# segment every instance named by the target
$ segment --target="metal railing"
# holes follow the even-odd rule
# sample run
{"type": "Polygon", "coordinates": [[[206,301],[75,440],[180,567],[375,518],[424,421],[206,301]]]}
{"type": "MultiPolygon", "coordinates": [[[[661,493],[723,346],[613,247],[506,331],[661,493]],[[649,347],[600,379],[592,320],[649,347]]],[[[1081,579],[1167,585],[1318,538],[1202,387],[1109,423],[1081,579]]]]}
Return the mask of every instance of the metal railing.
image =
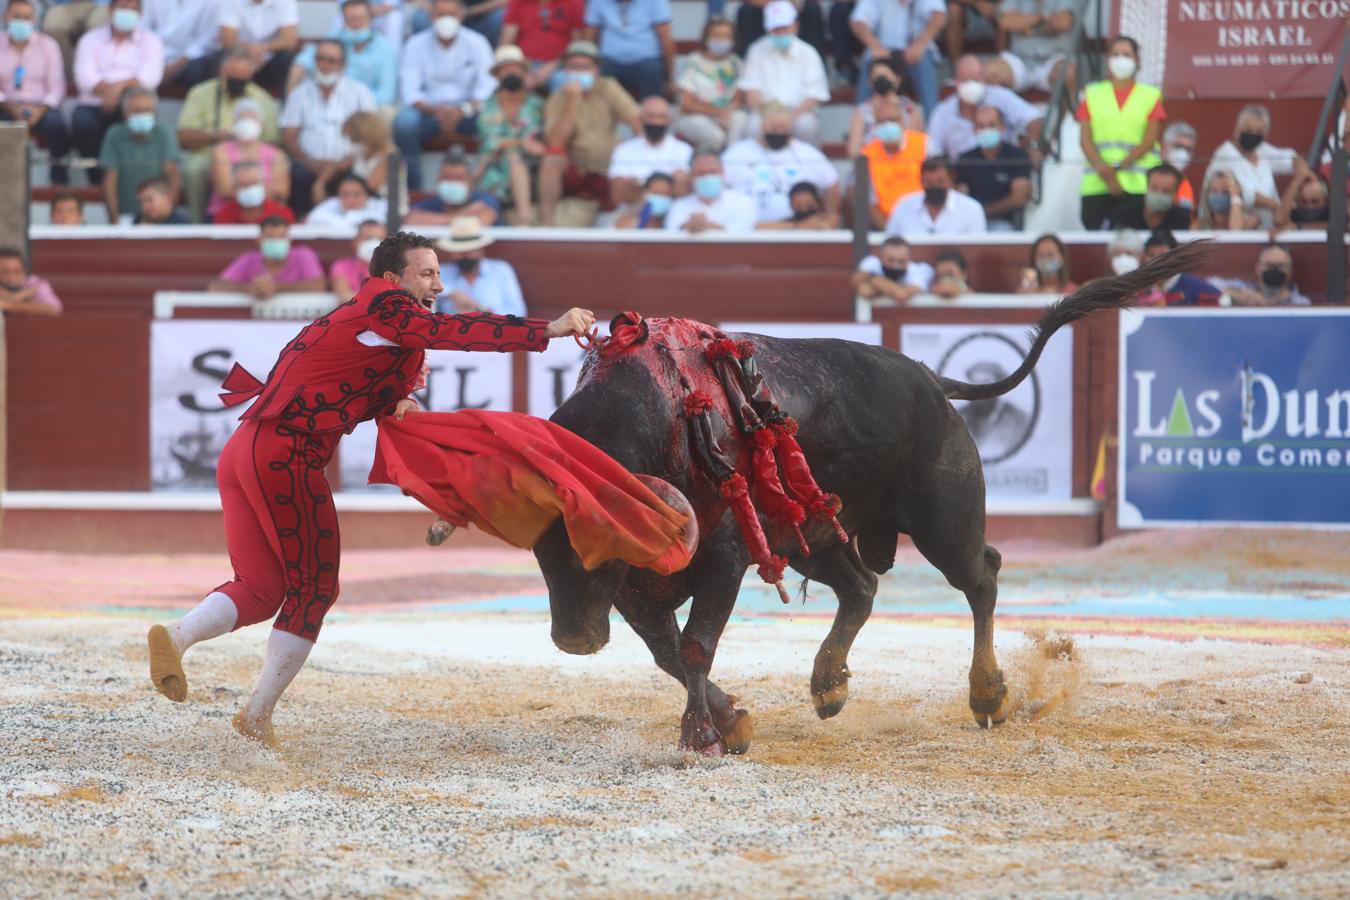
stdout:
{"type": "Polygon", "coordinates": [[[1347,31],[1336,58],[1331,83],[1320,112],[1306,161],[1310,169],[1316,170],[1319,166],[1324,150],[1330,150],[1330,172],[1327,180],[1328,196],[1327,248],[1328,254],[1327,281],[1327,303],[1341,305],[1345,303],[1347,290],[1347,252],[1345,244],[1347,225],[1346,181],[1347,177],[1347,153],[1338,116],[1333,118],[1333,110],[1346,110],[1347,88],[1343,74],[1350,54],[1350,31],[1347,31]]]}

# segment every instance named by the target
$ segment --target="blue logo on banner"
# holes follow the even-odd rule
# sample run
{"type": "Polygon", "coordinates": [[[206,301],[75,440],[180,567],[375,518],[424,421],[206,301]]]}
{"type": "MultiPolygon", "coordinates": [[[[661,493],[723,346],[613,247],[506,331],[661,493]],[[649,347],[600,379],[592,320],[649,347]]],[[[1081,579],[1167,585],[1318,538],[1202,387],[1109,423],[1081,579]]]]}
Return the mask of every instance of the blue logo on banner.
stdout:
{"type": "Polygon", "coordinates": [[[1350,525],[1350,315],[1323,312],[1207,311],[1194,315],[1173,310],[1122,315],[1119,489],[1121,527],[1196,522],[1350,525]]]}

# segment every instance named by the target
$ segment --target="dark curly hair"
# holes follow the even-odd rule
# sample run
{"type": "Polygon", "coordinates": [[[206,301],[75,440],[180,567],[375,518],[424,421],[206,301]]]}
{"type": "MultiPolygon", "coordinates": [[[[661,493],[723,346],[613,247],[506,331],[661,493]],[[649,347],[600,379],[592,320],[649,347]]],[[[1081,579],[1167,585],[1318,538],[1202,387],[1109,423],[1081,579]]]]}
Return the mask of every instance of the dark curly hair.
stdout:
{"type": "Polygon", "coordinates": [[[374,277],[380,277],[385,272],[402,273],[407,265],[407,251],[414,249],[434,249],[434,242],[425,236],[411,232],[399,231],[386,237],[375,249],[370,260],[369,273],[374,277]]]}

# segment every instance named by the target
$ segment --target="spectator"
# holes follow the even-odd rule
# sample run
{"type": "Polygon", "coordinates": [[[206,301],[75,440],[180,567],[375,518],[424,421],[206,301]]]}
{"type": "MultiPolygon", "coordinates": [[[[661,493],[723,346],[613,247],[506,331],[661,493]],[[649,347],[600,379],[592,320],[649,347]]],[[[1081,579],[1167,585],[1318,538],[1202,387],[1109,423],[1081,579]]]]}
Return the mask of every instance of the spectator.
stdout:
{"type": "Polygon", "coordinates": [[[1200,228],[1208,230],[1247,230],[1257,228],[1257,216],[1244,206],[1240,188],[1234,176],[1226,170],[1217,169],[1207,172],[1207,178],[1197,211],[1197,223],[1200,228]]]}
{"type": "Polygon", "coordinates": [[[356,174],[348,173],[339,178],[336,194],[315,206],[305,221],[307,225],[356,228],[361,222],[372,219],[383,221],[387,216],[387,202],[374,194],[364,180],[356,174]]]}
{"type": "Polygon", "coordinates": [[[776,104],[790,110],[794,135],[814,145],[820,143],[820,125],[816,107],[830,99],[826,72],[819,52],[798,37],[797,13],[790,0],[773,0],[764,7],[764,22],[769,34],[755,42],[747,51],[740,86],[751,114],[746,129],[751,134],[762,133],[761,115],[765,105],[776,104]]]}
{"type": "Polygon", "coordinates": [[[903,237],[891,236],[883,241],[876,254],[865,257],[851,276],[852,287],[857,296],[870,300],[882,299],[905,303],[917,295],[928,291],[934,275],[933,267],[925,263],[911,261],[909,244],[903,237]]]}
{"type": "Polygon", "coordinates": [[[934,264],[934,276],[929,289],[931,293],[944,299],[952,299],[971,292],[967,282],[968,278],[968,264],[963,254],[956,250],[949,250],[939,253],[934,264]]]}
{"type": "Polygon", "coordinates": [[[1087,162],[1080,188],[1082,223],[1088,231],[1100,230],[1120,203],[1145,194],[1147,171],[1160,162],[1155,150],[1165,117],[1159,88],[1135,82],[1139,60],[1138,45],[1131,37],[1119,36],[1109,44],[1107,64],[1110,79],[1091,83],[1086,87],[1084,99],[1077,109],[1076,118],[1081,124],[1081,146],[1087,162]]]}
{"type": "MultiPolygon", "coordinates": [[[[217,144],[212,152],[212,193],[208,210],[214,220],[228,199],[236,194],[232,176],[236,166],[242,162],[255,162],[260,169],[267,196],[282,205],[288,200],[291,181],[289,160],[281,150],[261,138],[266,128],[263,109],[250,99],[242,99],[234,103],[232,137],[217,144]]],[[[275,132],[275,120],[272,125],[275,132]]]]}
{"type": "Polygon", "coordinates": [[[518,46],[529,65],[526,85],[531,89],[547,89],[559,68],[560,61],[569,43],[582,35],[584,26],[585,0],[507,0],[499,47],[518,46]]]}
{"type": "Polygon", "coordinates": [[[929,151],[927,135],[920,131],[907,130],[902,127],[902,108],[897,96],[892,95],[876,95],[873,99],[875,123],[872,131],[875,137],[861,149],[861,154],[868,159],[871,188],[871,226],[878,229],[883,228],[899,198],[921,188],[920,169],[929,151]]]}
{"type": "Polygon", "coordinates": [[[602,75],[613,77],[639,101],[655,95],[664,94],[667,80],[672,76],[675,59],[675,46],[671,31],[671,0],[588,0],[585,17],[589,39],[598,41],[602,75]]]}
{"type": "Polygon", "coordinates": [[[1022,229],[1024,210],[1031,196],[1031,164],[1027,153],[1004,140],[1005,128],[1001,113],[995,106],[982,106],[976,111],[974,120],[977,148],[961,155],[956,164],[956,177],[958,188],[981,204],[990,231],[1017,231],[1022,229]]]}
{"type": "Polygon", "coordinates": [[[1185,173],[1190,163],[1194,160],[1197,137],[1197,133],[1194,127],[1182,120],[1167,125],[1162,134],[1162,160],[1182,173],[1182,181],[1177,193],[1177,204],[1193,211],[1196,207],[1196,197],[1193,185],[1185,173]]]}
{"type": "Polygon", "coordinates": [[[660,172],[649,175],[644,184],[644,197],[641,205],[622,212],[615,219],[614,227],[621,230],[638,229],[664,229],[665,221],[674,201],[674,179],[669,175],[660,172]]]}
{"type": "Polygon", "coordinates": [[[1137,232],[1129,231],[1118,231],[1113,236],[1106,248],[1107,255],[1112,271],[1117,275],[1124,275],[1137,269],[1141,263],[1143,252],[1143,239],[1137,232]]]}
{"type": "MultiPolygon", "coordinates": [[[[1347,96],[1336,127],[1340,134],[1341,146],[1350,152],[1350,96],[1347,96]]],[[[1329,133],[1326,138],[1327,148],[1323,152],[1318,173],[1326,183],[1330,184],[1332,180],[1331,166],[1332,152],[1329,144],[1333,137],[1329,133]]],[[[1350,177],[1346,181],[1346,193],[1350,198],[1350,177]]]]}
{"type": "MultiPolygon", "coordinates": [[[[405,17],[402,7],[405,0],[370,0],[373,17],[372,28],[381,35],[387,45],[399,52],[404,42],[404,25],[405,17]]],[[[413,34],[430,26],[430,21],[422,7],[426,4],[426,0],[412,0],[414,12],[411,18],[416,23],[420,22],[422,27],[412,29],[413,34]]],[[[335,11],[331,32],[335,32],[344,27],[343,10],[340,8],[335,11]]]]}
{"type": "Polygon", "coordinates": [[[1318,173],[1309,168],[1306,162],[1300,158],[1294,161],[1295,174],[1282,198],[1281,205],[1275,216],[1274,225],[1278,230],[1287,228],[1321,230],[1326,229],[1329,221],[1329,192],[1327,184],[1318,173]]]}
{"type": "Polygon", "coordinates": [[[4,14],[5,32],[0,37],[0,121],[23,122],[47,149],[51,160],[50,177],[53,184],[68,184],[68,171],[65,161],[71,146],[70,132],[60,106],[66,98],[67,85],[60,47],[53,38],[36,30],[37,12],[32,0],[10,0],[4,14]]]}
{"type": "MultiPolygon", "coordinates": [[[[289,164],[276,146],[281,140],[276,102],[266,90],[251,81],[256,69],[252,54],[246,48],[236,47],[223,56],[218,77],[202,82],[188,92],[179,118],[177,135],[180,145],[188,154],[184,168],[184,192],[189,211],[194,221],[201,221],[204,212],[214,212],[214,205],[208,205],[209,186],[213,185],[220,196],[230,196],[233,191],[221,188],[220,168],[246,158],[259,160],[269,173],[278,167],[267,160],[283,160],[282,170],[289,180],[289,164]]],[[[286,187],[273,194],[283,201],[290,195],[288,181],[286,187]]]]}
{"type": "Polygon", "coordinates": [[[62,313],[62,305],[58,297],[46,280],[29,273],[23,255],[19,250],[9,247],[0,247],[0,313],[9,314],[54,316],[62,313]]]}
{"type": "Polygon", "coordinates": [[[1177,193],[1181,180],[1181,173],[1170,165],[1163,163],[1152,168],[1147,172],[1146,193],[1141,197],[1133,197],[1117,206],[1108,219],[1108,227],[1115,229],[1157,230],[1180,231],[1189,230],[1192,212],[1177,203],[1177,193]]]}
{"type": "Polygon", "coordinates": [[[1018,294],[1067,294],[1077,290],[1078,285],[1072,281],[1068,256],[1063,242],[1056,235],[1044,234],[1037,238],[1031,247],[1028,268],[1023,270],[1022,277],[1017,290],[1018,294]]]}
{"type": "MultiPolygon", "coordinates": [[[[769,0],[745,0],[738,9],[735,22],[736,42],[735,51],[738,56],[746,58],[749,47],[767,35],[766,12],[769,0]]],[[[816,0],[790,0],[797,14],[800,24],[800,38],[813,48],[823,60],[826,51],[825,21],[820,2],[816,0]]],[[[709,15],[723,15],[723,9],[713,9],[714,3],[709,3],[709,15]]]]}
{"type": "Polygon", "coordinates": [[[345,50],[339,41],[324,39],[316,49],[314,75],[291,91],[283,109],[281,121],[285,146],[291,160],[291,206],[298,216],[305,214],[318,196],[323,196],[328,182],[353,152],[353,146],[343,133],[343,126],[353,113],[375,110],[376,104],[370,88],[344,76],[345,50]]]}
{"type": "MultiPolygon", "coordinates": [[[[399,64],[398,54],[400,45],[392,44],[374,29],[372,5],[368,0],[343,0],[340,10],[341,26],[330,35],[343,44],[346,58],[346,76],[369,87],[379,107],[393,108],[398,102],[396,90],[399,64]]],[[[298,53],[290,75],[291,86],[300,83],[306,75],[314,72],[315,49],[312,45],[298,53]]]]}
{"type": "Polygon", "coordinates": [[[754,199],[727,186],[723,176],[722,162],[716,154],[704,151],[697,152],[690,163],[694,191],[674,202],[666,218],[665,230],[695,234],[709,232],[725,232],[731,234],[744,234],[755,230],[757,211],[754,199]]]}
{"type": "Polygon", "coordinates": [[[446,156],[442,162],[435,196],[425,198],[414,203],[405,220],[405,224],[421,226],[432,225],[445,226],[462,217],[477,217],[485,226],[495,225],[500,214],[500,205],[494,196],[478,188],[475,184],[471,168],[466,158],[459,154],[453,153],[446,156]]]}
{"type": "Polygon", "coordinates": [[[1225,169],[1235,178],[1246,210],[1257,215],[1259,228],[1270,228],[1280,201],[1274,178],[1276,174],[1289,174],[1293,169],[1294,151],[1270,145],[1266,140],[1270,125],[1270,115],[1265,106],[1250,105],[1243,108],[1238,115],[1233,139],[1225,142],[1214,152],[1208,170],[1225,169]]]}
{"type": "Polygon", "coordinates": [[[343,124],[342,133],[352,144],[352,154],[338,166],[338,173],[345,169],[361,177],[372,193],[380,197],[389,198],[389,162],[396,152],[388,120],[380,113],[373,111],[356,112],[343,124]]]}
{"type": "Polygon", "coordinates": [[[1025,141],[1032,164],[1039,165],[1041,157],[1039,148],[1044,120],[1040,111],[1008,89],[995,85],[986,85],[982,78],[982,67],[977,57],[968,55],[959,59],[956,65],[957,91],[933,108],[929,120],[928,132],[937,152],[956,158],[977,148],[975,114],[983,106],[994,106],[999,112],[1002,120],[1004,141],[1015,145],[1025,141]]]}
{"type": "Polygon", "coordinates": [[[793,216],[788,194],[791,187],[802,181],[812,182],[824,195],[825,215],[837,221],[840,199],[837,170],[820,150],[792,136],[793,119],[791,112],[780,106],[770,105],[763,108],[762,133],[758,139],[746,138],[730,147],[723,156],[727,184],[732,188],[753,198],[757,205],[757,221],[762,222],[780,222],[793,216]]]}
{"type": "Polygon", "coordinates": [[[230,193],[222,195],[230,198],[225,200],[213,217],[214,224],[260,224],[265,220],[279,218],[292,225],[295,221],[294,214],[288,206],[269,195],[263,169],[259,163],[254,161],[241,161],[231,165],[230,193]]]}
{"type": "Polygon", "coordinates": [[[990,80],[1020,93],[1034,89],[1051,93],[1062,74],[1065,79],[1065,98],[1077,97],[1073,55],[1077,52],[1075,21],[1076,13],[1081,4],[1076,0],[1002,0],[997,4],[999,29],[1007,35],[1008,46],[989,67],[990,80]]]}
{"type": "Polygon", "coordinates": [[[85,224],[84,213],[84,202],[78,195],[68,192],[55,194],[51,202],[50,213],[50,221],[52,225],[71,226],[81,226],[85,224]]]}
{"type": "MultiPolygon", "coordinates": [[[[942,0],[916,0],[902,3],[895,0],[857,0],[849,22],[858,39],[866,49],[866,60],[889,57],[892,52],[902,53],[914,83],[917,95],[926,116],[931,116],[938,102],[938,49],[934,39],[948,22],[942,0]]],[[[871,86],[865,79],[859,85],[859,99],[866,99],[871,86]]]]}
{"type": "Polygon", "coordinates": [[[619,144],[613,152],[608,173],[611,204],[628,207],[644,200],[644,184],[650,175],[659,172],[671,175],[675,182],[675,195],[683,195],[689,191],[689,163],[693,153],[693,148],[670,133],[671,115],[670,106],[664,98],[653,96],[643,101],[640,108],[640,118],[642,133],[619,144]]]}
{"type": "Polygon", "coordinates": [[[103,188],[109,221],[116,223],[121,214],[132,215],[137,208],[137,188],[148,178],[165,178],[170,185],[175,199],[179,193],[181,153],[174,132],[156,118],[157,96],[149,90],[134,86],[123,95],[124,122],[118,123],[108,130],[99,153],[99,165],[104,168],[103,188]]]}
{"type": "Polygon", "coordinates": [[[441,279],[445,289],[437,299],[437,311],[449,314],[489,312],[501,315],[526,316],[527,310],[519,282],[512,266],[506,261],[486,258],[485,250],[495,239],[484,233],[481,221],[473,217],[462,217],[452,221],[449,238],[439,242],[438,247],[447,252],[447,261],[441,264],[441,279]]]}
{"type": "Polygon", "coordinates": [[[260,224],[259,250],[246,252],[234,260],[209,287],[210,291],[248,294],[258,300],[268,300],[282,292],[320,292],[326,290],[323,268],[315,252],[307,247],[293,246],[289,236],[289,223],[282,217],[269,217],[260,224]]]}
{"type": "Polygon", "coordinates": [[[540,164],[545,148],[541,140],[544,103],[541,98],[528,88],[527,60],[519,47],[505,45],[497,49],[491,74],[497,81],[497,89],[486,102],[477,120],[479,143],[479,189],[494,198],[500,208],[514,205],[517,223],[524,225],[536,224],[532,202],[540,164]]]}
{"type": "Polygon", "coordinates": [[[1259,253],[1255,267],[1256,280],[1252,281],[1221,279],[1211,279],[1213,285],[1228,294],[1234,306],[1305,306],[1311,303],[1310,298],[1303,294],[1294,283],[1293,259],[1291,251],[1283,244],[1272,242],[1265,245],[1259,253]]]}
{"type": "Polygon", "coordinates": [[[110,17],[110,8],[106,0],[51,0],[46,5],[46,12],[42,20],[42,30],[57,42],[68,70],[73,66],[74,55],[73,48],[84,35],[106,25],[110,17]]]}
{"type": "Polygon", "coordinates": [[[756,225],[757,230],[826,230],[838,227],[839,215],[826,212],[826,200],[817,186],[809,181],[802,181],[793,185],[788,192],[790,215],[787,219],[772,221],[761,221],[756,225]]]}
{"type": "Polygon", "coordinates": [[[609,194],[607,174],[613,151],[618,142],[618,126],[625,123],[636,133],[642,131],[638,107],[615,79],[599,74],[598,49],[589,41],[575,41],[569,47],[564,59],[565,83],[549,97],[545,109],[545,143],[549,149],[541,165],[539,187],[542,225],[554,225],[558,203],[563,196],[579,196],[597,203],[607,202],[609,194]]]}
{"type": "Polygon", "coordinates": [[[987,230],[984,212],[979,202],[953,189],[954,172],[950,160],[945,157],[932,157],[923,162],[921,169],[922,190],[903,196],[896,204],[886,225],[886,232],[908,237],[925,234],[949,235],[983,233],[987,230]]]}
{"type": "Polygon", "coordinates": [[[924,114],[922,109],[908,94],[910,90],[908,70],[900,53],[872,59],[867,69],[872,93],[868,99],[857,104],[852,112],[847,143],[847,155],[852,159],[862,153],[862,148],[876,138],[877,112],[882,105],[896,103],[899,109],[899,122],[905,131],[924,133],[924,114]]]}
{"type": "Polygon", "coordinates": [[[177,207],[172,185],[166,179],[155,177],[142,182],[137,191],[138,210],[132,224],[173,225],[181,225],[192,224],[186,213],[177,207]]]}
{"type": "Polygon", "coordinates": [[[220,0],[219,43],[226,52],[238,46],[247,49],[252,55],[255,66],[254,80],[273,94],[279,95],[284,91],[292,64],[299,46],[299,14],[297,0],[220,0]]]}
{"type": "Polygon", "coordinates": [[[333,290],[340,299],[349,298],[355,295],[370,276],[369,266],[374,250],[387,235],[387,231],[383,222],[371,219],[359,223],[353,243],[353,256],[334,261],[330,269],[329,278],[333,290]]]}
{"type": "Polygon", "coordinates": [[[710,17],[704,27],[700,48],[689,56],[676,81],[676,87],[680,116],[675,131],[697,148],[719,152],[744,137],[747,116],[739,86],[743,61],[733,53],[735,33],[732,24],[725,19],[710,17]]]}
{"type": "MultiPolygon", "coordinates": [[[[1145,293],[1140,299],[1141,305],[1160,306],[1212,306],[1225,305],[1222,291],[1209,281],[1189,273],[1181,273],[1155,285],[1151,291],[1145,293]]],[[[1161,229],[1153,232],[1144,244],[1143,261],[1147,262],[1178,246],[1178,241],[1169,230],[1161,229]]]]}
{"type": "MultiPolygon", "coordinates": [[[[89,158],[98,156],[106,133],[113,123],[121,119],[123,96],[130,88],[137,87],[153,92],[158,89],[163,73],[162,47],[157,36],[140,27],[140,0],[112,0],[111,24],[88,31],[80,40],[75,53],[75,75],[79,95],[72,122],[73,143],[80,155],[89,158]]],[[[91,182],[98,184],[102,176],[101,169],[95,168],[89,171],[91,182]]]]}
{"type": "Polygon", "coordinates": [[[212,72],[219,64],[219,3],[215,0],[143,0],[143,25],[159,37],[163,45],[165,64],[165,79],[184,89],[188,89],[212,77],[212,72]]]}
{"type": "Polygon", "coordinates": [[[421,155],[424,143],[438,135],[472,136],[476,134],[476,116],[481,106],[491,95],[496,85],[490,73],[493,63],[493,51],[486,39],[472,31],[465,32],[461,27],[464,8],[460,0],[433,0],[434,26],[429,32],[415,35],[405,44],[401,73],[401,90],[403,106],[394,122],[395,141],[403,155],[408,172],[409,189],[415,191],[421,188],[421,155]]]}

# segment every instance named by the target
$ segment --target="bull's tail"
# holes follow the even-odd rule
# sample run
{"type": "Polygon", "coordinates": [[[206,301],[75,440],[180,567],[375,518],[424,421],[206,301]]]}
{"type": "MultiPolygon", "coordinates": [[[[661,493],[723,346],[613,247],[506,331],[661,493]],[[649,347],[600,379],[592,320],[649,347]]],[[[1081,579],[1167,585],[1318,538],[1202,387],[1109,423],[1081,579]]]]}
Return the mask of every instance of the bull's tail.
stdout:
{"type": "Polygon", "coordinates": [[[1125,275],[1099,278],[1088,283],[1070,295],[1048,306],[1035,326],[1034,337],[1029,352],[1016,370],[1001,380],[985,384],[972,384],[938,376],[939,385],[949,399],[978,400],[1001,396],[1018,386],[1032,371],[1050,337],[1062,326],[1099,311],[1128,308],[1133,305],[1139,292],[1176,275],[1197,267],[1209,254],[1208,241],[1197,241],[1181,245],[1125,275]]]}

